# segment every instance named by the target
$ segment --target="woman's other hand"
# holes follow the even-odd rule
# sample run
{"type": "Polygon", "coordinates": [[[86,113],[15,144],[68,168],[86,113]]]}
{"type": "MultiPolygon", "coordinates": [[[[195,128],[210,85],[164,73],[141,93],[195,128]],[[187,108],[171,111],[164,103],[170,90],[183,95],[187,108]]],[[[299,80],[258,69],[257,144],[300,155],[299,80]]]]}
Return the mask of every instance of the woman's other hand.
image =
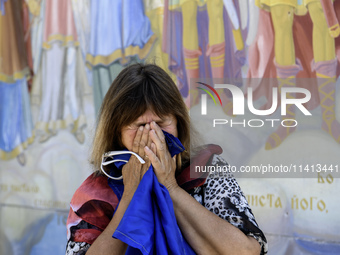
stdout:
{"type": "Polygon", "coordinates": [[[149,136],[151,139],[151,147],[146,145],[145,149],[145,153],[148,157],[153,165],[154,171],[157,177],[158,181],[166,187],[169,191],[174,188],[178,187],[177,182],[175,178],[176,164],[176,156],[172,158],[170,154],[166,143],[164,134],[159,126],[153,121],[150,125],[151,129],[149,132],[149,136]]]}

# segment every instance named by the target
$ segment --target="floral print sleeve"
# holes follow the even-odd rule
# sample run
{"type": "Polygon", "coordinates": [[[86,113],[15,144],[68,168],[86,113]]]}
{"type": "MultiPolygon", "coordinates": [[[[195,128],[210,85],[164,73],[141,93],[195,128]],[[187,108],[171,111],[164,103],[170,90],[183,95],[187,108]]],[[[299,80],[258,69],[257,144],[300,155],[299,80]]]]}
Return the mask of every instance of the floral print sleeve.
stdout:
{"type": "MultiPolygon", "coordinates": [[[[190,193],[194,198],[209,210],[217,215],[221,218],[226,220],[233,225],[241,230],[246,235],[254,237],[261,245],[261,254],[267,254],[268,248],[266,239],[263,233],[259,228],[251,209],[244,195],[234,177],[229,173],[210,173],[204,185],[201,187],[194,188],[190,193]]],[[[228,166],[227,162],[219,155],[214,155],[211,164],[213,166],[228,166]]]]}

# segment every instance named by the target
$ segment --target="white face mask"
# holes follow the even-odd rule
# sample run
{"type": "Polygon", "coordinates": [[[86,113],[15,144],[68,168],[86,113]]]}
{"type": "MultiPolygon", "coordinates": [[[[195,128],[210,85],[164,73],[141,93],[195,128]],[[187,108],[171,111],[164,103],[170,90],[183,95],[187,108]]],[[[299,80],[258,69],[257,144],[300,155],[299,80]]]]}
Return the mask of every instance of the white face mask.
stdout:
{"type": "Polygon", "coordinates": [[[139,155],[134,152],[129,151],[125,150],[127,151],[111,151],[107,152],[102,155],[101,169],[104,174],[109,178],[116,180],[120,180],[124,177],[120,176],[118,177],[114,177],[106,173],[103,167],[115,162],[119,162],[121,161],[126,163],[128,162],[127,160],[119,159],[114,159],[114,156],[126,154],[131,154],[137,157],[141,164],[144,164],[145,162],[139,155]],[[112,160],[107,160],[110,159],[112,160]]]}

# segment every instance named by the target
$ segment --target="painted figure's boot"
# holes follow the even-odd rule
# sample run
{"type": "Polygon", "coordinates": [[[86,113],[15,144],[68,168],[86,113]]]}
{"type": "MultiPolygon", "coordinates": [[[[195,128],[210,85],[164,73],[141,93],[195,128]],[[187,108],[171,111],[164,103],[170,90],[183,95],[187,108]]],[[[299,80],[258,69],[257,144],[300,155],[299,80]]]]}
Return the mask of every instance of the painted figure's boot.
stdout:
{"type": "MultiPolygon", "coordinates": [[[[225,52],[225,42],[221,42],[223,43],[212,45],[208,45],[206,53],[207,54],[205,55],[210,57],[210,61],[212,73],[212,77],[213,79],[220,78],[224,78],[224,74],[225,52]]],[[[216,90],[221,98],[223,110],[227,115],[232,116],[232,103],[230,99],[228,98],[223,89],[218,89],[216,90]]]]}
{"type": "Polygon", "coordinates": [[[195,50],[191,50],[184,48],[183,47],[183,51],[185,63],[186,73],[187,79],[187,83],[189,87],[189,92],[188,96],[185,100],[185,103],[188,109],[189,109],[197,104],[198,104],[199,98],[199,93],[197,88],[197,84],[193,84],[191,83],[191,79],[195,78],[199,78],[199,56],[203,54],[202,53],[200,49],[195,50]]]}
{"type": "Polygon", "coordinates": [[[326,61],[321,61],[316,63],[312,63],[312,69],[316,71],[317,76],[318,80],[318,88],[320,99],[320,104],[322,112],[322,129],[324,130],[334,138],[334,140],[340,143],[340,123],[336,120],[335,111],[335,94],[336,76],[337,60],[336,59],[332,60],[326,61]]]}
{"type": "Polygon", "coordinates": [[[212,78],[224,78],[224,72],[225,52],[225,42],[223,42],[218,44],[212,45],[208,45],[206,53],[207,54],[205,55],[210,57],[211,68],[212,72],[212,78]]]}
{"type": "MultiPolygon", "coordinates": [[[[278,147],[289,135],[295,131],[296,127],[292,127],[295,123],[295,110],[294,105],[286,105],[286,115],[282,117],[281,121],[286,120],[284,123],[286,127],[280,125],[268,138],[266,142],[265,149],[268,150],[278,147]]],[[[296,87],[296,76],[298,72],[302,69],[300,62],[297,60],[295,65],[284,66],[280,65],[275,62],[278,80],[279,83],[278,88],[279,93],[281,94],[281,89],[284,87],[296,87]]],[[[287,98],[291,99],[295,98],[295,93],[286,93],[287,98]]]]}

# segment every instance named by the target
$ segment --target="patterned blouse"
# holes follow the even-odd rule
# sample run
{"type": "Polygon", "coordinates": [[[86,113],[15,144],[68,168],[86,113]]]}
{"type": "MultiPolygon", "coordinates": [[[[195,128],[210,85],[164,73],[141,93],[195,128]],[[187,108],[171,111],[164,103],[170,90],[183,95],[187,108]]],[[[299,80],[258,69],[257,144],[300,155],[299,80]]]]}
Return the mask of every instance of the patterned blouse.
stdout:
{"type": "MultiPolygon", "coordinates": [[[[188,192],[192,197],[206,208],[221,218],[226,220],[233,225],[241,230],[246,235],[251,236],[257,240],[261,246],[261,255],[267,254],[268,248],[266,239],[263,233],[259,228],[251,209],[240,187],[233,176],[230,173],[224,172],[215,173],[211,172],[207,178],[205,184],[199,187],[194,188],[188,192]]],[[[66,255],[84,255],[91,245],[84,242],[75,242],[69,239],[66,249],[66,255]]],[[[211,165],[216,167],[217,165],[223,168],[223,166],[228,166],[227,162],[220,156],[215,154],[212,160],[211,165]]],[[[75,229],[96,229],[96,227],[82,220],[77,226],[71,228],[71,232],[75,229]]]]}

